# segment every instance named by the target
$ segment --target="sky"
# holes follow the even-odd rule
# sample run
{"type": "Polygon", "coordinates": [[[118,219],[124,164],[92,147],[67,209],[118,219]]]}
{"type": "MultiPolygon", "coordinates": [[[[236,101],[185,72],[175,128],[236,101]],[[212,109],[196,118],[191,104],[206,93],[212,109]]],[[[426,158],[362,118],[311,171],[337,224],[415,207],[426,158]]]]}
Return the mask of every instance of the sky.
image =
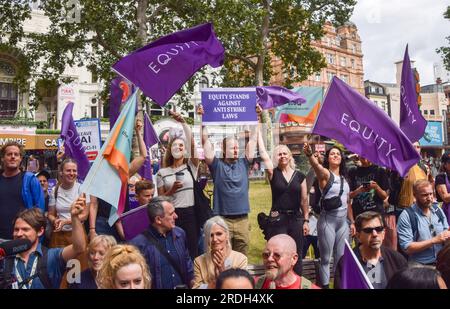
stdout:
{"type": "Polygon", "coordinates": [[[415,61],[414,65],[419,72],[422,86],[434,83],[433,64],[440,61],[441,57],[435,49],[449,44],[445,38],[450,35],[450,21],[442,16],[450,4],[450,0],[359,0],[350,20],[356,24],[362,43],[364,78],[372,81],[394,83],[396,71],[394,63],[402,60],[406,44],[409,44],[409,53],[411,61],[415,61]]]}

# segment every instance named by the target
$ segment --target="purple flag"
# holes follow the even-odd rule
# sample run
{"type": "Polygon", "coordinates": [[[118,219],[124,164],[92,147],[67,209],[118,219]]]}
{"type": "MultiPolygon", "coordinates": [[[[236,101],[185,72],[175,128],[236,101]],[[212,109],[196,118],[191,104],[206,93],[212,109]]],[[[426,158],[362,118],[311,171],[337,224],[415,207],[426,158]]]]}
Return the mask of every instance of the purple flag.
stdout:
{"type": "Polygon", "coordinates": [[[122,214],[120,217],[124,232],[126,241],[129,241],[149,227],[150,223],[147,213],[147,204],[142,206],[138,207],[127,212],[122,214]]]}
{"type": "Polygon", "coordinates": [[[65,156],[75,159],[77,163],[78,179],[84,180],[89,170],[90,166],[89,161],[85,153],[85,150],[75,126],[72,115],[73,108],[74,104],[73,102],[69,102],[64,111],[62,117],[61,133],[61,137],[64,141],[65,156]]]}
{"type": "Polygon", "coordinates": [[[397,171],[403,177],[407,174],[410,168],[419,161],[420,157],[407,137],[386,113],[366,98],[346,84],[338,78],[334,77],[328,91],[312,132],[321,135],[335,139],[344,145],[349,150],[369,160],[373,163],[397,171]]]}
{"type": "Polygon", "coordinates": [[[346,239],[345,238],[345,243],[344,254],[342,258],[343,260],[341,276],[340,289],[374,289],[366,274],[346,239]]]}
{"type": "Polygon", "coordinates": [[[306,99],[298,93],[292,91],[283,87],[277,86],[263,86],[261,87],[256,87],[257,102],[261,107],[263,109],[268,109],[283,105],[289,103],[302,104],[306,102],[306,99]]]}
{"type": "MultiPolygon", "coordinates": [[[[111,82],[110,87],[110,101],[109,108],[110,128],[113,128],[116,121],[120,113],[121,105],[126,102],[132,93],[134,93],[135,89],[134,85],[124,79],[120,76],[114,78],[111,82]]],[[[136,109],[135,113],[139,112],[138,111],[138,100],[136,100],[136,109]]]]}
{"type": "Polygon", "coordinates": [[[151,122],[147,113],[144,113],[144,140],[148,153],[148,154],[142,167],[140,168],[139,173],[142,177],[146,179],[151,181],[152,179],[152,173],[150,157],[149,150],[153,145],[158,143],[159,141],[158,135],[156,133],[151,122]]]}
{"type": "Polygon", "coordinates": [[[412,69],[408,52],[408,46],[406,46],[402,68],[400,95],[400,128],[410,140],[412,142],[418,141],[424,134],[426,128],[427,122],[422,115],[419,109],[415,84],[414,73],[412,69]]]}
{"type": "Polygon", "coordinates": [[[224,48],[220,42],[216,37],[211,23],[206,23],[198,26],[170,34],[159,39],[139,49],[124,57],[114,64],[113,67],[116,71],[129,80],[142,90],[145,95],[151,98],[160,106],[164,106],[168,101],[183,85],[194,73],[206,64],[210,64],[213,67],[218,67],[223,64],[224,56],[224,48]]]}

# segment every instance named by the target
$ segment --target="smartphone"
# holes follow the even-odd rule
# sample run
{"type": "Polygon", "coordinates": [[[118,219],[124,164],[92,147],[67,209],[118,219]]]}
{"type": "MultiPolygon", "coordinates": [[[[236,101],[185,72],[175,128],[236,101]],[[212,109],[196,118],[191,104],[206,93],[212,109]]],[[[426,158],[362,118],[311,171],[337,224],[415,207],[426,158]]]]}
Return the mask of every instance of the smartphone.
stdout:
{"type": "Polygon", "coordinates": [[[365,187],[369,187],[370,185],[370,181],[365,181],[361,183],[363,184],[362,185],[365,187]]]}

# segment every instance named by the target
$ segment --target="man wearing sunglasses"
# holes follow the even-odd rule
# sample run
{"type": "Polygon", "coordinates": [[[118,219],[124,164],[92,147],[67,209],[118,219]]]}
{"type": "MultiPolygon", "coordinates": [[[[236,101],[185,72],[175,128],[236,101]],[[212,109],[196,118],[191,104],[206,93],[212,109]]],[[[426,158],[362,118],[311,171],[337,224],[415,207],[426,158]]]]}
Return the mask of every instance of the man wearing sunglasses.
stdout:
{"type": "Polygon", "coordinates": [[[405,251],[408,256],[410,261],[425,265],[435,265],[437,255],[442,248],[445,242],[450,239],[450,233],[448,224],[442,209],[433,203],[433,189],[431,183],[426,180],[420,180],[414,183],[413,191],[416,203],[412,205],[410,211],[403,211],[400,216],[397,227],[400,248],[405,251]]]}
{"type": "MultiPolygon", "coordinates": [[[[354,249],[355,254],[375,289],[384,289],[392,276],[401,269],[407,266],[407,261],[401,254],[389,248],[381,245],[385,236],[385,232],[382,217],[379,213],[372,211],[367,211],[357,216],[355,221],[356,235],[359,241],[359,246],[354,249]]],[[[338,263],[335,274],[334,288],[339,290],[344,262],[342,257],[338,263]]]]}
{"type": "Polygon", "coordinates": [[[262,254],[263,261],[265,268],[265,275],[259,277],[256,281],[255,289],[319,289],[319,287],[314,284],[303,276],[300,276],[294,272],[294,266],[296,265],[298,258],[296,243],[292,237],[286,234],[279,234],[269,239],[262,254]]]}

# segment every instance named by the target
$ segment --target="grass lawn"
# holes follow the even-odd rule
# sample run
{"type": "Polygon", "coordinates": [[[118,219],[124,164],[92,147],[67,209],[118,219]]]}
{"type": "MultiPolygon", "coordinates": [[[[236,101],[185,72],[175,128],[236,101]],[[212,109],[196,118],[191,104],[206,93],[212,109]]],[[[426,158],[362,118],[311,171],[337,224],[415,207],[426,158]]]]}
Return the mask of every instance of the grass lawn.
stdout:
{"type": "Polygon", "coordinates": [[[263,249],[265,244],[265,240],[261,230],[257,222],[257,214],[261,212],[268,214],[271,207],[272,200],[270,186],[269,184],[265,184],[265,180],[257,180],[253,181],[250,181],[249,197],[250,201],[250,212],[249,216],[250,226],[250,240],[248,258],[250,264],[262,264],[261,255],[263,249]]]}

